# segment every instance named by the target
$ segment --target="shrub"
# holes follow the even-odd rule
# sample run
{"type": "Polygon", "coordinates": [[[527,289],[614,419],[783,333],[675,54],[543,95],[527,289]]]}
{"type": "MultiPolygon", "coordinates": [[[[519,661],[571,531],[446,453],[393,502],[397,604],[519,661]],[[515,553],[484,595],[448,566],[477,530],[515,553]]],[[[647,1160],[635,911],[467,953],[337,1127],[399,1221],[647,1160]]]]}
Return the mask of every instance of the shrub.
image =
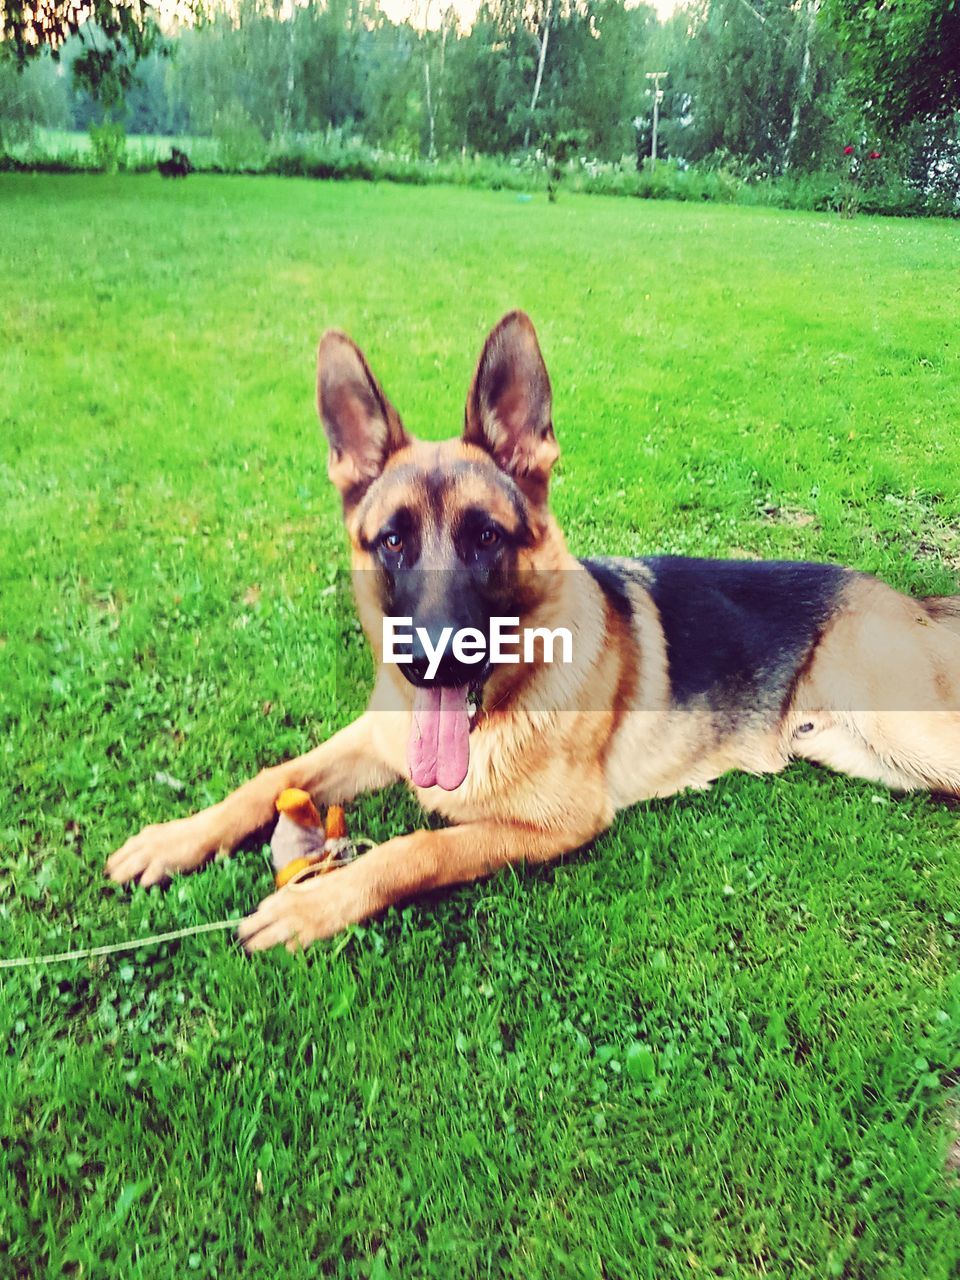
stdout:
{"type": "Polygon", "coordinates": [[[212,132],[217,144],[218,156],[222,170],[228,172],[257,172],[262,170],[266,153],[266,144],[262,133],[239,102],[231,102],[224,110],[217,113],[214,119],[212,132]]]}
{"type": "Polygon", "coordinates": [[[115,173],[125,166],[127,143],[126,135],[123,125],[117,122],[106,120],[99,124],[91,124],[89,130],[94,167],[106,173],[115,173]]]}
{"type": "MultiPolygon", "coordinates": [[[[213,138],[183,139],[196,171],[273,174],[326,180],[387,181],[411,185],[444,184],[529,193],[543,192],[560,183],[569,191],[631,198],[728,203],[836,213],[851,210],[851,181],[842,171],[797,172],[775,177],[726,153],[717,153],[696,166],[671,158],[638,172],[632,155],[608,163],[572,153],[548,171],[543,154],[500,157],[462,154],[431,161],[410,154],[407,139],[398,135],[399,150],[381,150],[336,130],[284,138],[269,144],[239,103],[216,119],[213,138]]],[[[69,135],[49,133],[50,142],[10,148],[7,156],[0,155],[0,168],[61,172],[94,167],[113,172],[120,167],[143,172],[154,167],[160,155],[141,146],[128,148],[121,126],[109,124],[90,129],[91,150],[83,152],[69,135]]],[[[856,208],[864,214],[960,216],[959,179],[949,174],[933,182],[929,165],[923,177],[902,172],[896,160],[885,161],[870,168],[855,186],[856,208]]]]}

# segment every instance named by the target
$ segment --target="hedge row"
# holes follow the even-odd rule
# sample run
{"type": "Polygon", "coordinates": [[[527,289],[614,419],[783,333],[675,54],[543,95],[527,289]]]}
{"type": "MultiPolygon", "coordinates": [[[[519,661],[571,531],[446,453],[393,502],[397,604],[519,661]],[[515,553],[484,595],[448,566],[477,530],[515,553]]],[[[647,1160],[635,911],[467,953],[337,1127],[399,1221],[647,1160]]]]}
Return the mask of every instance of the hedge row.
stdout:
{"type": "MultiPolygon", "coordinates": [[[[591,164],[573,161],[565,171],[561,191],[651,199],[731,203],[792,209],[905,216],[959,216],[960,204],[953,195],[920,190],[890,172],[873,175],[869,184],[859,185],[846,176],[824,172],[769,178],[741,177],[727,169],[683,167],[664,161],[653,171],[638,172],[633,164],[591,164]]],[[[245,157],[226,163],[214,144],[196,148],[191,160],[197,172],[240,174],[268,174],[324,180],[384,181],[414,185],[445,184],[533,193],[547,190],[546,168],[529,158],[522,161],[485,157],[428,161],[384,154],[359,145],[326,147],[310,145],[273,149],[264,147],[245,157]]],[[[92,149],[75,149],[44,155],[0,155],[0,171],[61,173],[98,170],[97,156],[92,149]]],[[[150,172],[164,151],[130,150],[118,157],[117,166],[131,172],[150,172]]]]}

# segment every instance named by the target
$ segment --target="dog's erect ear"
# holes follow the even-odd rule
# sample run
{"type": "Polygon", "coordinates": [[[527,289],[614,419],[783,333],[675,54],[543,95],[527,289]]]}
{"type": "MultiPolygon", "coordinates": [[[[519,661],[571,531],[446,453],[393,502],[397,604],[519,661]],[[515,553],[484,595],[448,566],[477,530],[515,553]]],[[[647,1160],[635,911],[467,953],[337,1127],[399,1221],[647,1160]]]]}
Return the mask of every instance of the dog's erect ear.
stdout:
{"type": "Polygon", "coordinates": [[[484,448],[535,503],[546,501],[550,470],[560,454],[552,424],[552,400],[550,383],[532,322],[524,312],[514,311],[505,316],[491,332],[484,346],[467,400],[464,435],[465,442],[484,448]]]}
{"type": "Polygon", "coordinates": [[[353,505],[380,474],[390,455],[410,442],[398,414],[386,397],[357,345],[342,332],[331,330],[324,334],[319,344],[317,371],[317,406],[330,446],[328,469],[329,477],[341,493],[346,506],[353,505]]]}

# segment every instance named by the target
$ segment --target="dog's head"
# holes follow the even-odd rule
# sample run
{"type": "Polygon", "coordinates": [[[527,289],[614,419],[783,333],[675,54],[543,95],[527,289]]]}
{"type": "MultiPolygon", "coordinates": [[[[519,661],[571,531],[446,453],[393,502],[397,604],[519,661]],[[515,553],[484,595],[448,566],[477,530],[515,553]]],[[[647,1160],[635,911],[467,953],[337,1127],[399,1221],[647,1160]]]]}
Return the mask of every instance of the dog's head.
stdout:
{"type": "Polygon", "coordinates": [[[318,353],[318,408],[329,442],[329,476],[342,496],[363,622],[380,658],[382,645],[371,615],[410,619],[411,659],[399,668],[415,689],[415,728],[433,761],[411,761],[412,779],[420,785],[458,785],[466,771],[466,738],[472,711],[490,674],[489,662],[464,661],[449,644],[438,660],[435,653],[445,631],[488,635],[491,617],[528,617],[538,606],[537,572],[555,569],[565,548],[547,506],[549,475],[559,453],[553,429],[550,382],[532,323],[523,312],[512,312],[501,320],[486,339],[467,398],[462,436],[436,445],[411,438],[355,343],[336,330],[324,334],[318,353]]]}

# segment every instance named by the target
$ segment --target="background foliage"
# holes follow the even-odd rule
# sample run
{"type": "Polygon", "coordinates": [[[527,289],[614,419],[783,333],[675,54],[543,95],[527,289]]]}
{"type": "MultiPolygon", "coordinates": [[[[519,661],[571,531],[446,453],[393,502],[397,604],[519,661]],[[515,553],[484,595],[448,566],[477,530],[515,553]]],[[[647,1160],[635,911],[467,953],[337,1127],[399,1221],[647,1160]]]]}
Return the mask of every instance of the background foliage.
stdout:
{"type": "Polygon", "coordinates": [[[630,6],[623,0],[486,0],[469,28],[459,24],[454,11],[415,7],[408,22],[394,23],[370,0],[307,0],[289,7],[276,0],[241,0],[229,8],[212,5],[159,40],[148,11],[133,32],[124,7],[99,11],[100,24],[62,28],[56,63],[46,54],[29,59],[22,75],[17,69],[15,41],[0,42],[0,144],[9,150],[37,138],[37,127],[83,130],[107,117],[133,134],[215,139],[223,168],[258,169],[269,154],[297,154],[307,139],[330,138],[403,160],[485,156],[530,158],[545,138],[574,138],[583,164],[634,166],[650,151],[652,114],[648,69],[669,70],[660,115],[659,152],[683,168],[722,169],[745,182],[808,171],[841,176],[843,147],[882,151],[887,170],[924,198],[935,192],[938,212],[955,204],[960,182],[956,110],[960,67],[960,21],[946,0],[924,0],[879,8],[846,0],[830,0],[821,12],[815,0],[693,0],[662,23],[647,4],[630,6]]]}

